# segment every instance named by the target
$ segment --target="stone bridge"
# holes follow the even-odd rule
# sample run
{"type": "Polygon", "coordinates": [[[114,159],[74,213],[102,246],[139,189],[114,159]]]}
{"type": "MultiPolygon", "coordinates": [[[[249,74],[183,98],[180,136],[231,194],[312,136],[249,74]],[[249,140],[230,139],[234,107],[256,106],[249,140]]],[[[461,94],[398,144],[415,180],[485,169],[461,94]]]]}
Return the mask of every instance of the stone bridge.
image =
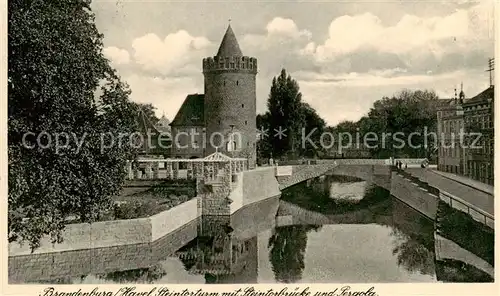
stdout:
{"type": "MultiPolygon", "coordinates": [[[[282,190],[310,179],[324,175],[340,175],[358,178],[375,184],[390,191],[391,183],[391,168],[387,160],[371,159],[354,159],[346,160],[340,159],[338,160],[318,160],[313,164],[304,165],[300,164],[276,167],[276,176],[280,185],[280,190],[282,190]]],[[[421,159],[415,159],[414,162],[421,162],[421,159]]]]}
{"type": "Polygon", "coordinates": [[[315,225],[338,224],[372,224],[374,223],[384,225],[390,225],[393,219],[392,216],[388,216],[374,215],[373,213],[375,208],[380,207],[385,207],[392,201],[389,199],[377,205],[371,205],[369,209],[361,209],[351,212],[340,214],[330,214],[328,215],[305,209],[292,203],[281,200],[280,199],[278,211],[276,215],[276,226],[301,225],[315,225]]]}
{"type": "Polygon", "coordinates": [[[331,161],[331,163],[308,165],[280,166],[276,167],[276,177],[279,183],[279,189],[282,190],[310,179],[318,177],[323,175],[337,166],[337,163],[331,161]]]}

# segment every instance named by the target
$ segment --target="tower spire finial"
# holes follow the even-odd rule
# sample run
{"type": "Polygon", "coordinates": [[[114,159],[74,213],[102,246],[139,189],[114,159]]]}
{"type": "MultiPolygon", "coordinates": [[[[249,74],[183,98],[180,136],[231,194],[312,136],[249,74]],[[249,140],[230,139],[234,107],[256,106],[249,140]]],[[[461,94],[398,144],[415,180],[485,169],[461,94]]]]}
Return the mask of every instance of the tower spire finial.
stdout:
{"type": "Polygon", "coordinates": [[[236,56],[243,56],[237,40],[235,35],[232,29],[230,24],[229,23],[225,34],[220,45],[219,49],[217,53],[217,56],[229,57],[236,56]]]}

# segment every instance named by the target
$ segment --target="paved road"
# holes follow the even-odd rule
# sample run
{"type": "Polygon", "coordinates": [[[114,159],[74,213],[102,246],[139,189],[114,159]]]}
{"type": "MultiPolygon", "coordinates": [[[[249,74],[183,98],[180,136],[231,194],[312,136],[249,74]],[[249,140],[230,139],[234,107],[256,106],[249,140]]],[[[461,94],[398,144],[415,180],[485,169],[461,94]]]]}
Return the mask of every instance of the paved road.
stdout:
{"type": "Polygon", "coordinates": [[[464,185],[467,185],[475,188],[490,194],[493,195],[494,193],[494,187],[490,185],[465,177],[459,175],[433,170],[434,173],[439,174],[450,179],[453,179],[460,183],[464,183],[464,185]]]}
{"type": "Polygon", "coordinates": [[[416,177],[420,178],[422,181],[427,182],[432,186],[436,187],[460,198],[480,208],[490,214],[494,216],[494,199],[492,195],[488,194],[447,178],[435,173],[431,169],[412,168],[408,168],[407,171],[416,177]]]}

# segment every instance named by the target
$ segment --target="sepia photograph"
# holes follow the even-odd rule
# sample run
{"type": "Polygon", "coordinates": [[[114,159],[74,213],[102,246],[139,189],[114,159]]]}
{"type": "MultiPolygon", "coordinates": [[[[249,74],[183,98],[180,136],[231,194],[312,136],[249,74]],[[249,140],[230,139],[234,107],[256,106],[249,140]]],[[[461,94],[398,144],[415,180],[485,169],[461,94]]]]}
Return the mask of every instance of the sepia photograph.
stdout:
{"type": "MultiPolygon", "coordinates": [[[[494,193],[495,1],[437,0],[327,1],[8,0],[6,4],[6,125],[5,206],[6,249],[3,253],[9,285],[41,286],[36,295],[139,296],[130,288],[115,288],[112,295],[97,287],[104,285],[238,284],[251,285],[224,296],[308,296],[308,290],[288,288],[264,289],[254,284],[335,284],[339,287],[322,296],[376,295],[377,284],[416,283],[432,284],[455,283],[495,283],[495,242],[494,193]],[[78,295],[58,292],[58,285],[74,285],[84,285],[78,295]],[[353,283],[374,285],[355,288],[353,283]]],[[[154,288],[148,296],[216,296],[200,289],[178,294],[163,288],[154,288]]]]}

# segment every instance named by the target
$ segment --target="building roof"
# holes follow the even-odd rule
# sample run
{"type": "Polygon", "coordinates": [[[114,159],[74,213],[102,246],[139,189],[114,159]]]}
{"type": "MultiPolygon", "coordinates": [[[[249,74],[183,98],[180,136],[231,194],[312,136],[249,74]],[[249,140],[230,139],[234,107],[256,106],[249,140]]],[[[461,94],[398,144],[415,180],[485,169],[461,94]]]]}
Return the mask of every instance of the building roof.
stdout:
{"type": "Polygon", "coordinates": [[[242,52],[239,46],[238,42],[234,33],[230,25],[229,25],[223,38],[216,56],[230,57],[235,56],[243,56],[242,52]]]}
{"type": "Polygon", "coordinates": [[[465,105],[470,105],[487,102],[488,99],[494,99],[494,86],[491,86],[486,89],[474,97],[464,102],[465,105]]]}
{"type": "Polygon", "coordinates": [[[153,132],[159,132],[159,130],[157,128],[149,119],[145,114],[142,109],[139,109],[138,115],[137,119],[138,119],[139,128],[139,132],[146,134],[148,131],[153,132]]]}
{"type": "Polygon", "coordinates": [[[454,104],[454,99],[439,99],[438,101],[438,105],[437,106],[439,107],[443,107],[451,105],[453,102],[454,104]]]}
{"type": "Polygon", "coordinates": [[[455,101],[457,101],[453,98],[449,99],[439,99],[436,108],[438,110],[443,110],[451,108],[456,106],[455,101]]]}
{"type": "Polygon", "coordinates": [[[170,131],[170,121],[165,117],[167,116],[163,115],[162,116],[156,124],[155,127],[159,130],[163,132],[167,132],[170,131]]]}
{"type": "Polygon", "coordinates": [[[204,94],[189,94],[186,98],[183,103],[172,122],[169,126],[204,126],[204,94]]]}

